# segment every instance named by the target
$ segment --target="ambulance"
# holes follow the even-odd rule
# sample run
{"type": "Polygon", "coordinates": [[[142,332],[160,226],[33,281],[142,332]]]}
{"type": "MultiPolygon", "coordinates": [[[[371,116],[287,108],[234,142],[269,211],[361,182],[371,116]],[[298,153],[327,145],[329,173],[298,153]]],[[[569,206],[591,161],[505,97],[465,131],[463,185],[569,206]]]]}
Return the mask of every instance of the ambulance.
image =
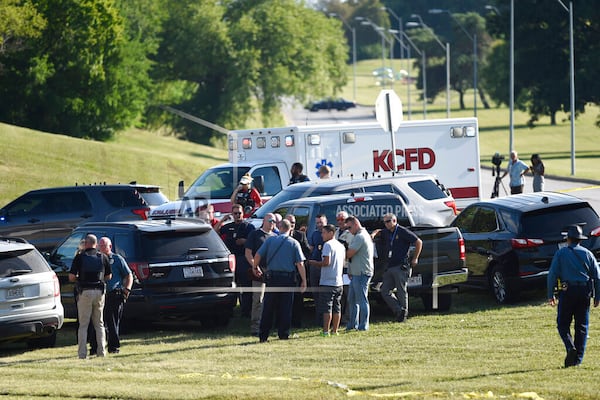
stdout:
{"type": "Polygon", "coordinates": [[[459,210],[481,198],[479,138],[478,122],[476,118],[453,118],[449,119],[415,120],[402,121],[392,135],[377,122],[264,128],[230,131],[228,135],[228,147],[229,163],[218,165],[207,170],[193,183],[185,193],[180,192],[180,200],[156,207],[151,214],[152,218],[195,215],[199,206],[211,202],[217,212],[230,212],[230,196],[244,174],[249,173],[253,178],[253,183],[266,201],[289,184],[291,166],[295,161],[303,164],[305,173],[312,180],[319,180],[317,171],[323,164],[331,167],[331,177],[351,177],[360,178],[389,176],[397,174],[426,173],[434,175],[450,190],[459,210]]]}

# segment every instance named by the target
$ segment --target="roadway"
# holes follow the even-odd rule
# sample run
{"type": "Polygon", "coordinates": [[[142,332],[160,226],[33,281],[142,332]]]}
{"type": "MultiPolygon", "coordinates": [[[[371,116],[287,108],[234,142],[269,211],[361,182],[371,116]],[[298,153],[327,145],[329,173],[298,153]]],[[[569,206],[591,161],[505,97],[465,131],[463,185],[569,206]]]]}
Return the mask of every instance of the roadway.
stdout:
{"type": "MultiPolygon", "coordinates": [[[[283,107],[287,125],[311,125],[368,122],[375,122],[374,107],[362,106],[344,111],[325,111],[311,112],[294,103],[288,103],[283,107]]],[[[545,181],[545,190],[563,192],[588,201],[596,211],[600,213],[600,181],[574,179],[569,177],[559,177],[547,175],[545,181]]],[[[492,164],[490,159],[487,164],[482,161],[481,170],[481,184],[482,190],[481,199],[490,199],[493,189],[495,178],[492,174],[492,164]]],[[[508,176],[501,181],[499,196],[505,196],[510,193],[508,185],[508,176]]],[[[532,192],[532,176],[525,176],[525,193],[532,192]]],[[[413,119],[422,119],[422,113],[413,108],[413,119]]],[[[500,167],[504,168],[507,164],[505,160],[500,167]]],[[[409,118],[405,109],[404,118],[409,118]]]]}

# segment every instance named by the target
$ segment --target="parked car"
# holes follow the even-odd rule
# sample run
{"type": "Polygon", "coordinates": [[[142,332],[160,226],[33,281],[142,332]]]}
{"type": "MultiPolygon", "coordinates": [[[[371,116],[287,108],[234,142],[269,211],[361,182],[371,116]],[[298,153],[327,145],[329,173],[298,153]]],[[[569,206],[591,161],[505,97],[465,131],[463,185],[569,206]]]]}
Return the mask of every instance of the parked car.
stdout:
{"type": "Polygon", "coordinates": [[[32,245],[21,239],[1,237],[0,242],[0,342],[26,341],[30,348],[52,347],[55,345],[57,332],[63,325],[64,315],[63,307],[61,303],[59,283],[57,277],[41,254],[32,245]]]}
{"type": "Polygon", "coordinates": [[[41,251],[49,251],[57,245],[59,241],[68,235],[75,226],[87,221],[101,221],[142,220],[147,218],[152,206],[158,205],[168,201],[157,186],[149,185],[127,184],[114,185],[94,184],[33,190],[24,194],[0,209],[0,235],[24,238],[41,251]]]}
{"type": "Polygon", "coordinates": [[[338,111],[345,111],[351,108],[356,108],[356,102],[346,100],[342,98],[338,98],[336,99],[326,99],[309,103],[305,108],[312,112],[316,112],[320,110],[330,110],[334,109],[338,111]]]}
{"type": "MultiPolygon", "coordinates": [[[[467,281],[464,247],[460,231],[453,227],[416,227],[413,217],[401,196],[391,193],[372,193],[366,192],[355,195],[349,194],[335,194],[290,200],[282,203],[274,211],[284,216],[291,213],[296,219],[296,228],[300,229],[304,228],[309,235],[316,230],[315,216],[324,214],[329,222],[333,223],[338,212],[345,211],[359,219],[362,225],[369,233],[376,229],[384,229],[383,216],[390,212],[396,215],[399,224],[413,230],[423,241],[423,248],[417,265],[408,281],[409,294],[420,296],[427,309],[433,309],[434,287],[438,310],[448,310],[451,305],[451,294],[457,291],[456,284],[467,281]]],[[[376,256],[374,276],[371,281],[371,292],[378,298],[384,272],[387,266],[387,259],[376,256]]],[[[375,241],[376,254],[384,254],[384,243],[379,239],[375,241]]]]}
{"type": "Polygon", "coordinates": [[[93,222],[80,225],[49,255],[50,264],[59,277],[62,297],[66,315],[72,318],[76,316],[73,288],[73,284],[68,281],[68,273],[80,241],[90,232],[100,238],[105,236],[110,238],[113,244],[113,251],[123,256],[134,273],[134,285],[124,310],[124,319],[156,320],[165,319],[197,319],[209,324],[225,325],[231,317],[236,298],[234,279],[235,260],[219,236],[210,225],[198,220],[181,219],[173,220],[106,222],[93,222]]]}
{"type": "Polygon", "coordinates": [[[288,200],[337,193],[346,193],[379,192],[394,193],[400,195],[407,206],[416,226],[431,226],[440,227],[450,225],[456,214],[456,204],[454,199],[446,188],[436,180],[434,176],[425,174],[405,174],[386,177],[370,178],[366,179],[360,178],[347,178],[311,181],[287,186],[256,211],[252,217],[252,222],[257,226],[261,224],[265,214],[272,212],[282,203],[288,200]]]}
{"type": "Polygon", "coordinates": [[[581,243],[600,259],[600,219],[594,209],[585,201],[566,194],[547,192],[538,192],[527,194],[513,195],[474,203],[465,208],[456,218],[451,225],[459,228],[465,241],[469,274],[468,284],[488,286],[498,303],[505,303],[517,300],[521,290],[545,286],[548,272],[553,256],[557,249],[565,245],[565,233],[568,225],[583,224],[584,234],[590,238],[581,243]]]}

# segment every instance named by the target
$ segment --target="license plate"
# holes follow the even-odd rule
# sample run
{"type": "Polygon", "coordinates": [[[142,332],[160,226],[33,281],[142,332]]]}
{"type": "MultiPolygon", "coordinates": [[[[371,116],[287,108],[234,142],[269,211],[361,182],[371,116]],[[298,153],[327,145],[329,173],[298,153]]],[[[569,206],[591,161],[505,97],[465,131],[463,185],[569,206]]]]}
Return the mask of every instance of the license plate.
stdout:
{"type": "Polygon", "coordinates": [[[23,287],[19,287],[15,288],[11,288],[7,290],[7,299],[10,299],[24,297],[24,291],[23,287]]]}
{"type": "Polygon", "coordinates": [[[183,274],[184,278],[195,278],[202,277],[204,276],[202,267],[200,266],[194,266],[190,267],[184,267],[183,270],[183,274]]]}
{"type": "Polygon", "coordinates": [[[409,287],[414,286],[422,286],[422,277],[420,274],[415,276],[409,277],[409,278],[407,283],[409,287]]]}

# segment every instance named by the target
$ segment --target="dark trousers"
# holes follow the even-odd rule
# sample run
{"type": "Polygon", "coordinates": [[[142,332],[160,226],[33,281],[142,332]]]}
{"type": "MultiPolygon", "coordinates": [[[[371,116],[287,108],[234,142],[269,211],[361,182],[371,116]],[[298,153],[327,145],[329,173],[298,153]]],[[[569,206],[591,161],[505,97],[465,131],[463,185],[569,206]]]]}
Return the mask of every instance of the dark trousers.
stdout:
{"type": "Polygon", "coordinates": [[[250,317],[252,308],[252,281],[248,275],[248,269],[250,268],[247,263],[243,263],[237,264],[239,269],[236,268],[235,277],[236,284],[240,291],[239,296],[239,301],[240,305],[241,315],[245,317],[250,317]]]}
{"type": "Polygon", "coordinates": [[[569,286],[568,291],[560,291],[557,315],[557,329],[567,351],[573,348],[577,349],[577,357],[576,364],[582,363],[586,345],[589,321],[590,297],[590,292],[586,284],[577,286],[569,286]],[[573,336],[571,335],[570,326],[574,319],[574,332],[573,336]]]}
{"type": "Polygon", "coordinates": [[[273,326],[273,320],[276,318],[279,339],[288,339],[290,333],[293,302],[294,301],[295,277],[294,273],[289,273],[272,271],[271,276],[266,282],[266,286],[263,304],[263,309],[260,323],[259,334],[260,341],[265,341],[269,336],[271,327],[273,326]]]}
{"type": "Polygon", "coordinates": [[[322,314],[318,308],[319,300],[319,288],[320,284],[321,268],[312,266],[310,266],[310,282],[312,296],[314,301],[315,309],[315,323],[318,327],[322,325],[322,314]]]}
{"type": "MultiPolygon", "coordinates": [[[[105,304],[103,314],[104,324],[106,332],[108,350],[112,351],[120,348],[120,322],[122,317],[124,304],[121,294],[118,294],[113,291],[106,293],[105,300],[105,304]]],[[[96,337],[94,328],[91,323],[88,328],[88,336],[92,353],[96,353],[97,349],[96,337]]]]}

